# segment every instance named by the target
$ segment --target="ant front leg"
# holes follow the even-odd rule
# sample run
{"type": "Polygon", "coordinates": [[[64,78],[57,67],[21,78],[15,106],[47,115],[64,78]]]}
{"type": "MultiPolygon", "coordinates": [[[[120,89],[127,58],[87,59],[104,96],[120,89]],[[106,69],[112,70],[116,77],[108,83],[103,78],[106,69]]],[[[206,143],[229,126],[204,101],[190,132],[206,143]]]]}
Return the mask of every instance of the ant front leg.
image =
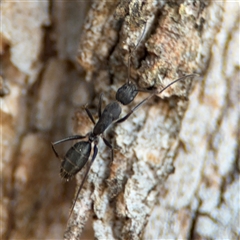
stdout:
{"type": "MultiPolygon", "coordinates": [[[[100,95],[98,107],[98,114],[99,120],[101,118],[102,112],[101,113],[102,98],[103,94],[101,93],[100,95]]],[[[86,112],[88,116],[94,125],[96,125],[96,123],[91,113],[87,107],[84,108],[84,109],[86,112]]]]}
{"type": "Polygon", "coordinates": [[[84,108],[84,109],[86,112],[88,116],[94,125],[96,124],[94,119],[91,113],[87,107],[84,108]]]}

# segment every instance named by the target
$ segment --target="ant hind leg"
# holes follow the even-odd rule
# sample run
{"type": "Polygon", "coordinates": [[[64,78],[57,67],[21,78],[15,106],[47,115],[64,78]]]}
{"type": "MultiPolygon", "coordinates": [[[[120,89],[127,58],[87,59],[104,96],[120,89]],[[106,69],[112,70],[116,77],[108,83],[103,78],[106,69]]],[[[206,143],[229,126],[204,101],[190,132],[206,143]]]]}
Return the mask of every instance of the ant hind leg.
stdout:
{"type": "Polygon", "coordinates": [[[85,182],[90,169],[97,155],[98,151],[97,145],[95,143],[94,145],[94,151],[91,161],[87,167],[87,169],[85,173],[82,181],[80,186],[79,187],[78,191],[76,195],[75,199],[70,211],[68,221],[70,218],[74,208],[79,195],[83,187],[84,183],[85,182]]]}
{"type": "Polygon", "coordinates": [[[68,141],[82,139],[86,137],[88,135],[81,136],[83,135],[75,135],[73,136],[72,136],[62,139],[58,141],[54,142],[51,143],[53,151],[54,152],[56,157],[59,158],[60,158],[54,146],[61,143],[68,141]]]}

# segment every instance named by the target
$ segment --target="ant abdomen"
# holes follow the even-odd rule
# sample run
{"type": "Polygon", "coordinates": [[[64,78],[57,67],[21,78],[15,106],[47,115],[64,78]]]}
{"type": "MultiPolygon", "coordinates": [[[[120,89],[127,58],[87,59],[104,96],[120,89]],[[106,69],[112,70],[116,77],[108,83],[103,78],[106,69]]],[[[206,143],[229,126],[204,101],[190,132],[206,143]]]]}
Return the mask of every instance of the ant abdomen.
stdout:
{"type": "Polygon", "coordinates": [[[81,141],[83,142],[78,142],[71,147],[66,154],[62,162],[60,172],[61,177],[68,180],[78,172],[82,169],[88,160],[90,155],[91,149],[91,143],[86,141],[81,141]]]}

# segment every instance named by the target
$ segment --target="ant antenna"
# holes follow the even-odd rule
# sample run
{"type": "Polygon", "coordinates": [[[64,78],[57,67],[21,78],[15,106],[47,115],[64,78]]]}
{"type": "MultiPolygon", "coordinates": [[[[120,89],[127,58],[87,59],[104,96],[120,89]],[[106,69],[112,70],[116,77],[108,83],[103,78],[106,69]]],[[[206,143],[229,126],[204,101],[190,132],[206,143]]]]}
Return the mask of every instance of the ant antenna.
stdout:
{"type": "MultiPolygon", "coordinates": [[[[165,87],[159,91],[155,91],[146,98],[143,100],[138,104],[125,116],[115,121],[114,123],[119,123],[123,122],[131,116],[131,114],[135,111],[147,101],[153,96],[156,94],[161,94],[163,92],[168,88],[175,83],[179,81],[184,80],[188,77],[198,76],[198,74],[188,74],[190,75],[186,75],[175,80],[170,83],[165,87]]],[[[149,92],[147,89],[146,92],[149,92]]]]}
{"type": "Polygon", "coordinates": [[[124,85],[119,88],[116,94],[116,100],[122,104],[125,105],[127,105],[133,101],[136,96],[138,92],[137,85],[130,81],[130,67],[132,54],[136,49],[139,45],[143,37],[146,30],[146,23],[144,26],[143,32],[137,44],[132,51],[131,51],[129,47],[128,65],[128,72],[127,81],[124,85]]]}
{"type": "Polygon", "coordinates": [[[144,27],[143,31],[139,40],[136,45],[133,49],[132,51],[129,47],[129,53],[130,51],[128,58],[128,79],[127,83],[129,84],[131,83],[130,78],[130,62],[132,55],[132,54],[137,48],[142,40],[145,33],[147,24],[145,24],[144,27]]]}
{"type": "Polygon", "coordinates": [[[162,89],[160,90],[161,91],[156,93],[159,94],[160,94],[173,84],[179,81],[184,80],[189,77],[199,76],[197,75],[199,74],[190,74],[183,76],[175,80],[162,89]]]}

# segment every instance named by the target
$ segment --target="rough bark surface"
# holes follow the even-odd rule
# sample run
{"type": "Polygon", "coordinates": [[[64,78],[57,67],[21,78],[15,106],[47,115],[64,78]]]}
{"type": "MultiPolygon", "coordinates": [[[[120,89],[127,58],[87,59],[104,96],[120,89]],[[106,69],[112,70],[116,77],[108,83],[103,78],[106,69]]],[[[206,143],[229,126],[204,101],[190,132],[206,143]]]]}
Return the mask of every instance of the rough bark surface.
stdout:
{"type": "MultiPolygon", "coordinates": [[[[0,91],[1,111],[1,239],[93,239],[93,235],[98,239],[237,239],[240,231],[239,216],[239,122],[238,99],[240,94],[239,81],[239,4],[225,1],[220,2],[199,0],[195,1],[181,1],[124,0],[116,1],[31,2],[1,2],[1,87],[0,91]],[[87,134],[93,127],[87,116],[80,107],[87,103],[92,112],[96,113],[100,93],[104,93],[103,102],[104,106],[115,99],[116,90],[127,81],[129,51],[133,51],[130,75],[140,88],[162,88],[177,78],[190,73],[199,73],[203,78],[188,79],[174,84],[161,95],[152,98],[125,122],[112,127],[105,135],[114,146],[114,161],[110,162],[110,153],[103,143],[99,142],[99,153],[94,163],[69,220],[68,215],[75,188],[74,181],[64,184],[59,177],[59,162],[51,151],[51,142],[73,134],[87,134]],[[143,38],[135,50],[143,32],[143,38]]],[[[122,107],[122,116],[150,94],[140,93],[131,105],[122,107]]],[[[57,147],[61,157],[65,154],[71,143],[57,147]]],[[[86,168],[77,174],[77,190],[86,168]]]]}

